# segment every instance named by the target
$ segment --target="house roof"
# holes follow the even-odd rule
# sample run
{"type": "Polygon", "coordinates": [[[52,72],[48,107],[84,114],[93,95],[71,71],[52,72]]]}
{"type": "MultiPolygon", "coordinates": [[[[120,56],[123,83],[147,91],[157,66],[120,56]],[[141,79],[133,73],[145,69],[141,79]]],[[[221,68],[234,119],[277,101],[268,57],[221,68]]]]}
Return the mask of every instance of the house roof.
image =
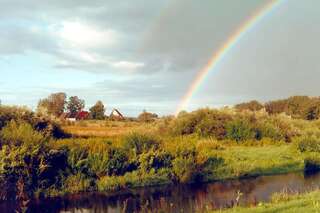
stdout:
{"type": "Polygon", "coordinates": [[[114,108],[111,113],[110,116],[110,117],[115,116],[114,112],[116,112],[116,114],[120,117],[124,118],[125,117],[121,114],[123,113],[120,113],[120,111],[114,108]]]}

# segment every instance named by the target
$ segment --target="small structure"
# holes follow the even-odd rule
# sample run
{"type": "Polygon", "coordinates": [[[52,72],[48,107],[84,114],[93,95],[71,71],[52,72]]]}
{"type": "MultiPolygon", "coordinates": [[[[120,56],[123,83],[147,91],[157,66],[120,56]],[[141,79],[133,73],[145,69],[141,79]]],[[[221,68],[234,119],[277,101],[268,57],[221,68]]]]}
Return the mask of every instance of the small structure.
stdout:
{"type": "Polygon", "coordinates": [[[67,117],[66,120],[70,122],[75,122],[76,120],[76,118],[71,118],[67,117]]]}
{"type": "Polygon", "coordinates": [[[89,118],[90,113],[87,111],[81,111],[76,115],[76,119],[79,120],[85,120],[89,118]]]}
{"type": "Polygon", "coordinates": [[[120,120],[124,120],[125,119],[123,115],[122,116],[122,112],[121,114],[120,111],[114,108],[111,113],[109,117],[112,119],[120,120]]]}

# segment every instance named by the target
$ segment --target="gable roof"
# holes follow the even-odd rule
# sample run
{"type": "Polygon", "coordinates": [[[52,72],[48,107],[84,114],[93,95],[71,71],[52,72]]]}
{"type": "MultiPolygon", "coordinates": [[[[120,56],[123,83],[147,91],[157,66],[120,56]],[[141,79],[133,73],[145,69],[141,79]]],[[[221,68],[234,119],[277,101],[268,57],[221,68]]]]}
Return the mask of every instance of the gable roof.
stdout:
{"type": "Polygon", "coordinates": [[[111,113],[110,116],[111,117],[115,116],[119,116],[119,117],[123,118],[125,117],[121,114],[123,113],[120,113],[120,111],[114,108],[111,113]]]}

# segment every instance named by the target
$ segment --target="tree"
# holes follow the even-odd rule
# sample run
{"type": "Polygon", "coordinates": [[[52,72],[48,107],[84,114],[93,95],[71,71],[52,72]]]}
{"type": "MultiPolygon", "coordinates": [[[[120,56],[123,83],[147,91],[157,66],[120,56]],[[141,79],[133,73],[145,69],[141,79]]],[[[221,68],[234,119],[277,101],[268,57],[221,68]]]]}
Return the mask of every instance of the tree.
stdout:
{"type": "Polygon", "coordinates": [[[262,104],[255,100],[248,102],[235,105],[235,108],[241,111],[249,110],[250,111],[258,111],[265,107],[262,104]]]}
{"type": "Polygon", "coordinates": [[[95,105],[91,107],[89,111],[90,111],[90,116],[92,119],[103,120],[105,117],[105,108],[103,103],[101,102],[103,101],[97,101],[95,105]]]}
{"type": "Polygon", "coordinates": [[[138,120],[144,122],[151,122],[158,118],[158,115],[154,113],[147,112],[145,109],[138,117],[138,120]]]}
{"type": "Polygon", "coordinates": [[[48,98],[42,99],[39,101],[37,111],[44,114],[49,114],[58,117],[62,115],[65,109],[66,99],[66,94],[61,92],[59,93],[55,93],[51,94],[48,98]]]}
{"type": "Polygon", "coordinates": [[[80,112],[84,109],[85,105],[85,104],[84,100],[83,100],[79,98],[77,97],[79,96],[71,96],[69,99],[69,100],[67,104],[67,110],[69,114],[69,117],[76,117],[79,112],[80,112]]]}

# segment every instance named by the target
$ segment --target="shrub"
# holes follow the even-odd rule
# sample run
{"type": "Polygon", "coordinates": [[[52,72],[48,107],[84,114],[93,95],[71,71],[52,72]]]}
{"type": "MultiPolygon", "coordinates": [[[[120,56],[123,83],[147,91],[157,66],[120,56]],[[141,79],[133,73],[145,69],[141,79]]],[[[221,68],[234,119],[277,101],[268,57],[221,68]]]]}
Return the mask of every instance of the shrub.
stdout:
{"type": "Polygon", "coordinates": [[[66,167],[66,163],[65,154],[57,151],[49,150],[47,143],[47,138],[34,130],[33,129],[30,124],[24,123],[19,124],[12,120],[7,126],[3,128],[0,134],[3,141],[3,145],[0,151],[0,179],[1,185],[3,184],[4,189],[1,196],[2,199],[16,199],[27,200],[33,197],[34,192],[42,188],[47,188],[59,183],[61,183],[61,174],[66,167]]]}
{"type": "Polygon", "coordinates": [[[85,192],[94,190],[95,186],[94,180],[86,177],[79,173],[76,173],[78,174],[68,176],[64,183],[63,188],[62,188],[65,192],[72,193],[85,192]]]}
{"type": "Polygon", "coordinates": [[[248,121],[241,119],[236,119],[236,120],[229,122],[226,127],[227,131],[227,137],[230,139],[237,141],[237,142],[247,140],[256,138],[255,137],[255,133],[251,127],[248,121]]]}
{"type": "Polygon", "coordinates": [[[147,172],[153,169],[156,171],[160,169],[161,168],[168,168],[172,166],[172,162],[173,156],[170,154],[164,151],[158,151],[150,150],[149,152],[141,154],[139,157],[139,168],[140,168],[142,172],[147,172]]]}
{"type": "Polygon", "coordinates": [[[298,149],[301,152],[320,152],[320,139],[316,137],[312,136],[301,136],[303,137],[296,138],[295,142],[296,142],[298,149]]]}
{"type": "Polygon", "coordinates": [[[196,128],[197,132],[200,136],[212,136],[218,139],[221,139],[225,138],[226,134],[226,129],[225,124],[232,119],[231,118],[230,116],[224,113],[220,112],[216,110],[212,110],[207,112],[209,113],[198,123],[196,128]]]}
{"type": "Polygon", "coordinates": [[[190,155],[188,156],[180,156],[176,157],[173,161],[173,171],[175,175],[181,183],[186,183],[192,181],[193,178],[196,170],[196,165],[194,156],[190,155]]]}
{"type": "Polygon", "coordinates": [[[39,143],[43,142],[44,138],[42,134],[33,130],[32,126],[30,124],[24,123],[19,124],[13,120],[12,120],[4,127],[0,133],[0,137],[2,140],[2,144],[5,144],[11,146],[19,146],[23,144],[36,145],[39,143]]]}
{"type": "Polygon", "coordinates": [[[267,120],[268,121],[263,121],[259,123],[256,129],[256,139],[260,139],[259,140],[263,138],[270,138],[274,140],[280,140],[284,139],[284,135],[283,137],[281,130],[275,125],[271,122],[267,120]]]}
{"type": "Polygon", "coordinates": [[[157,138],[151,135],[143,133],[142,134],[140,133],[135,132],[128,135],[124,138],[123,143],[124,148],[128,151],[138,155],[149,150],[153,148],[157,149],[159,146],[159,142],[157,138]]]}

